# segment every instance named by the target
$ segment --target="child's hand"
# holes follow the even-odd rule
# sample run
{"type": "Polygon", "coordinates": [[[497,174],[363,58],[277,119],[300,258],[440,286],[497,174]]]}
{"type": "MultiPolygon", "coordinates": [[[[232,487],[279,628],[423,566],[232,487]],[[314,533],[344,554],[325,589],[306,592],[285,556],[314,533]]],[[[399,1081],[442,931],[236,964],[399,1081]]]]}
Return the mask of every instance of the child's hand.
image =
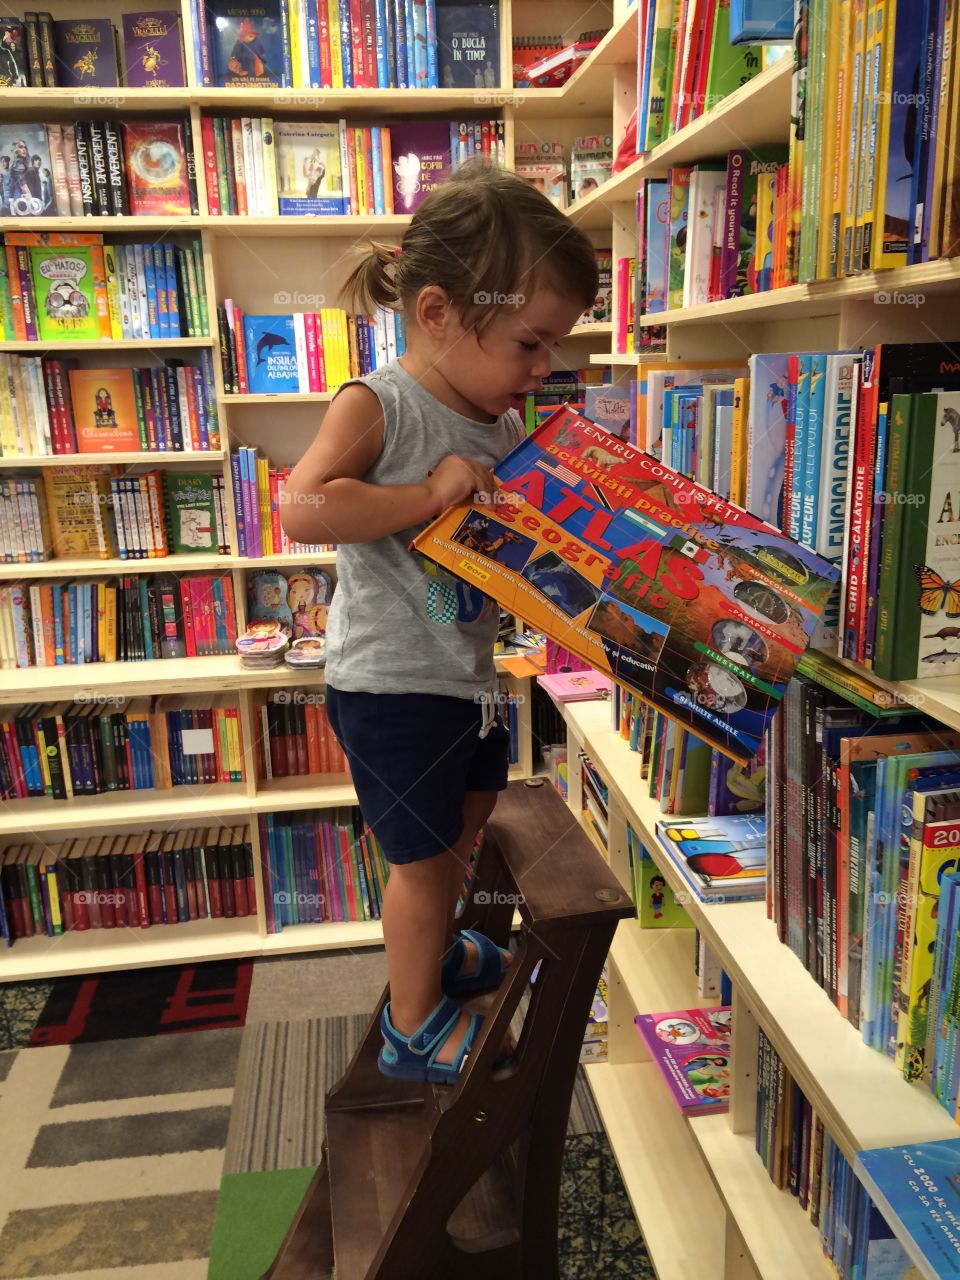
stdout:
{"type": "Polygon", "coordinates": [[[482,500],[491,501],[496,491],[496,481],[492,472],[478,461],[462,458],[456,455],[447,455],[428,476],[427,485],[436,503],[437,514],[451,506],[472,500],[475,494],[482,500]]]}

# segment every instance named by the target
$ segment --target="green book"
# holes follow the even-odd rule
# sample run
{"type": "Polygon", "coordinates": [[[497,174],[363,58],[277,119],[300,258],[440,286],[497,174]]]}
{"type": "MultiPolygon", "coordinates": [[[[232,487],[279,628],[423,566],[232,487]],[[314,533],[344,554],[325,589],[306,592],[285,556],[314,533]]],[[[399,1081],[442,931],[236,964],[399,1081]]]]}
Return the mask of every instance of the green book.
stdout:
{"type": "Polygon", "coordinates": [[[13,318],[11,292],[7,273],[6,254],[0,254],[0,340],[13,341],[16,337],[13,318]]]}
{"type": "Polygon", "coordinates": [[[165,504],[170,554],[217,553],[216,516],[212,474],[206,473],[182,473],[170,471],[164,475],[165,504]]]}
{"type": "Polygon", "coordinates": [[[693,928],[693,923],[683,905],[679,902],[654,861],[639,844],[634,835],[638,851],[631,854],[634,859],[636,904],[641,928],[693,928]]]}
{"type": "Polygon", "coordinates": [[[668,107],[667,99],[672,79],[672,42],[675,23],[679,8],[678,0],[656,0],[650,75],[648,86],[648,117],[644,150],[651,150],[664,140],[666,115],[668,107]]]}
{"type": "Polygon", "coordinates": [[[40,341],[99,339],[100,333],[93,279],[90,246],[74,245],[63,247],[41,245],[31,247],[29,251],[36,304],[36,316],[40,341]]]}
{"type": "Polygon", "coordinates": [[[731,44],[729,32],[730,24],[730,0],[719,0],[715,17],[706,82],[704,111],[711,110],[724,98],[755,77],[762,69],[762,46],[750,44],[731,44]]]}

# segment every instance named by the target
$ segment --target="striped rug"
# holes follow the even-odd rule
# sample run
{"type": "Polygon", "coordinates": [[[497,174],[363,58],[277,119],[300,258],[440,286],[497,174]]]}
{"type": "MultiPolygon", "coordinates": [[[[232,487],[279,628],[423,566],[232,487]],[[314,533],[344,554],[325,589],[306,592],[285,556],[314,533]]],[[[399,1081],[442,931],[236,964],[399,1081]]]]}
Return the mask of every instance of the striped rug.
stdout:
{"type": "MultiPolygon", "coordinates": [[[[201,1280],[257,1280],[263,1269],[256,1258],[229,1247],[239,1220],[261,1224],[270,1204],[279,1205],[279,1235],[319,1156],[323,1096],[351,1058],[383,982],[382,951],[256,961],[244,1025],[182,1034],[126,1037],[118,1023],[118,1038],[0,1051],[0,1280],[201,1280]]],[[[564,1194],[564,1280],[603,1276],[653,1277],[589,1091],[581,1074],[571,1112],[564,1194]]],[[[49,984],[0,985],[0,1028],[12,1029],[6,1043],[27,1047],[50,991],[49,984]]]]}

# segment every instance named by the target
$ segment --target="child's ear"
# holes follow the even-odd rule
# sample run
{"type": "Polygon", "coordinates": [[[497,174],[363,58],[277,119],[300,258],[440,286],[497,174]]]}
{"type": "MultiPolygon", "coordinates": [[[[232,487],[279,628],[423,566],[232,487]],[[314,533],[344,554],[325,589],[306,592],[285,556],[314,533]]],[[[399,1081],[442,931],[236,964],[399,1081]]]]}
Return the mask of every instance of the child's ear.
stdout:
{"type": "Polygon", "coordinates": [[[437,285],[429,285],[420,290],[416,303],[416,316],[419,327],[436,341],[448,337],[451,324],[456,318],[449,296],[444,289],[437,285]]]}

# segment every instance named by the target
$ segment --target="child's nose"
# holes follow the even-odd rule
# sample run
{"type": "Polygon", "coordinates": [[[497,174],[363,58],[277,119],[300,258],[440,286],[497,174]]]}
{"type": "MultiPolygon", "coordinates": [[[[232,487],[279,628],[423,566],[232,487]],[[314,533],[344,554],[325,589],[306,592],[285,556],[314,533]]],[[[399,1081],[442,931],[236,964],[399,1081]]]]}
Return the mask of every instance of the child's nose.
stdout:
{"type": "Polygon", "coordinates": [[[547,376],[551,370],[551,361],[549,351],[544,348],[540,348],[536,354],[531,370],[532,375],[542,379],[547,376]]]}

